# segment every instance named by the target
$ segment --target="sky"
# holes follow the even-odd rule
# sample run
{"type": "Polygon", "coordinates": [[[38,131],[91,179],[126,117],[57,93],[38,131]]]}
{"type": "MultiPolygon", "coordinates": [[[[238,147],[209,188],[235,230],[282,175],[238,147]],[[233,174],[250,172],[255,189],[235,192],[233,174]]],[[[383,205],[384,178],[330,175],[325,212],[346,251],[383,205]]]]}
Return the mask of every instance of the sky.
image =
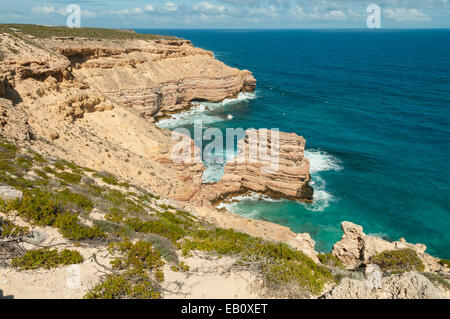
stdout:
{"type": "Polygon", "coordinates": [[[69,4],[78,4],[81,9],[81,27],[141,28],[273,28],[367,28],[366,20],[369,14],[366,10],[369,4],[377,4],[381,9],[381,28],[450,28],[450,0],[302,0],[143,0],[111,1],[89,0],[0,0],[0,23],[25,23],[51,25],[65,25],[69,14],[66,10],[69,4]]]}

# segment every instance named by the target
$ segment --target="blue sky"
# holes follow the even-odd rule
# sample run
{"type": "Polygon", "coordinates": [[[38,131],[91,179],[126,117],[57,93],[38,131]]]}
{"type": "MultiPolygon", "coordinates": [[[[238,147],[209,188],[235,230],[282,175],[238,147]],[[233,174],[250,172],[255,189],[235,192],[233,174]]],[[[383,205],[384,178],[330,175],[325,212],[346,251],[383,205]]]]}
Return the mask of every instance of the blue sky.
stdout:
{"type": "Polygon", "coordinates": [[[82,12],[82,26],[88,26],[124,28],[365,28],[367,16],[366,9],[370,3],[378,4],[381,8],[381,22],[383,28],[450,28],[450,0],[304,0],[135,0],[122,1],[114,0],[104,1],[94,0],[0,0],[0,23],[28,23],[52,25],[64,25],[67,17],[66,8],[71,2],[80,5],[82,12]]]}

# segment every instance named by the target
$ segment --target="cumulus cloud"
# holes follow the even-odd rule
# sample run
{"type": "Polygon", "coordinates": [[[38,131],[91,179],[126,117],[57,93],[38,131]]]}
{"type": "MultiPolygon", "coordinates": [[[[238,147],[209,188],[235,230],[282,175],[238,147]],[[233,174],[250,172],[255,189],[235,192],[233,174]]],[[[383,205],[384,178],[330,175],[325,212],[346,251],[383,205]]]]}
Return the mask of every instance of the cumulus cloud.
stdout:
{"type": "Polygon", "coordinates": [[[34,13],[45,14],[49,14],[54,13],[62,15],[66,15],[66,10],[65,8],[55,9],[55,7],[51,5],[47,6],[35,7],[30,10],[34,13]]]}
{"type": "Polygon", "coordinates": [[[225,11],[226,9],[226,7],[222,5],[215,5],[210,3],[210,2],[205,1],[195,4],[193,7],[194,10],[199,11],[205,13],[221,13],[225,11]]]}
{"type": "Polygon", "coordinates": [[[428,15],[422,12],[417,9],[411,8],[387,8],[383,10],[383,14],[384,13],[386,18],[394,20],[400,22],[417,22],[430,21],[431,19],[428,15]]]}
{"type": "Polygon", "coordinates": [[[164,7],[167,11],[171,12],[176,11],[178,10],[178,6],[174,3],[172,2],[169,2],[165,3],[164,7]]]}

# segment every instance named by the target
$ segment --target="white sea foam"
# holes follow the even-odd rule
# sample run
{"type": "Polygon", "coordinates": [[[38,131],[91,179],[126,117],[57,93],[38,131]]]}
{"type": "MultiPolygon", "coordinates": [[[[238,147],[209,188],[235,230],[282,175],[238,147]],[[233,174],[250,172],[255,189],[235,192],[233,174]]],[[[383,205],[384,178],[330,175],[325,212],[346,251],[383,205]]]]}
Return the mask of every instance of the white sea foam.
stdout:
{"type": "Polygon", "coordinates": [[[257,97],[255,92],[250,92],[244,93],[240,92],[237,98],[231,99],[226,99],[221,102],[193,102],[193,106],[190,110],[171,115],[170,118],[163,119],[158,122],[157,125],[162,128],[170,129],[174,129],[178,127],[188,126],[194,123],[194,119],[195,120],[201,119],[203,124],[210,124],[226,120],[225,116],[224,118],[207,114],[208,111],[211,111],[241,102],[247,100],[255,99],[257,97]]]}
{"type": "MultiPolygon", "coordinates": [[[[284,200],[282,199],[277,199],[271,198],[265,195],[253,192],[248,193],[250,194],[234,196],[230,201],[231,202],[224,202],[220,203],[216,206],[218,209],[225,208],[229,211],[236,211],[235,207],[239,202],[248,201],[260,201],[262,200],[268,202],[279,202],[284,200]]],[[[248,217],[251,217],[259,213],[257,210],[254,210],[253,213],[246,211],[244,215],[248,217]]]]}
{"type": "Polygon", "coordinates": [[[308,149],[310,150],[305,150],[305,156],[310,162],[310,173],[312,174],[325,171],[339,171],[343,168],[339,160],[335,157],[323,151],[312,149],[308,149]]]}
{"type": "MultiPolygon", "coordinates": [[[[332,202],[336,200],[332,194],[326,190],[326,180],[320,176],[320,172],[331,171],[339,171],[343,169],[341,162],[337,158],[330,154],[319,150],[312,149],[308,150],[305,150],[305,155],[310,161],[311,180],[310,184],[314,189],[314,199],[313,203],[301,203],[308,210],[316,212],[323,212],[332,202]]],[[[238,208],[236,202],[245,201],[257,201],[261,200],[268,201],[279,201],[266,196],[254,193],[248,195],[233,197],[231,203],[221,203],[217,208],[226,208],[227,210],[237,212],[238,208]]],[[[258,212],[245,211],[240,213],[248,217],[256,216],[258,212]]]]}
{"type": "Polygon", "coordinates": [[[320,212],[324,211],[328,206],[329,208],[331,202],[335,200],[334,196],[326,190],[326,182],[320,175],[321,172],[332,171],[339,171],[343,169],[341,163],[338,158],[326,152],[314,149],[305,150],[305,156],[310,162],[311,183],[310,184],[314,189],[314,198],[313,203],[308,204],[304,204],[305,208],[311,211],[320,212]]]}

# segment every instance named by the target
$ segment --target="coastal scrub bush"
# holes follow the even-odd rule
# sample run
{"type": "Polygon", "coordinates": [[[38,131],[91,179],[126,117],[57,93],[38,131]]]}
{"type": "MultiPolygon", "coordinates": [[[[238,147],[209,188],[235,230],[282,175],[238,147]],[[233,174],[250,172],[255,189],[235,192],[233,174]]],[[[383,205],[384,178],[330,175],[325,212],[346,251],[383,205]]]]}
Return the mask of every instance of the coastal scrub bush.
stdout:
{"type": "Polygon", "coordinates": [[[62,173],[55,172],[54,175],[59,178],[65,182],[72,184],[79,184],[81,181],[82,176],[78,174],[75,174],[67,172],[60,172],[62,173]]]}
{"type": "Polygon", "coordinates": [[[440,259],[438,263],[443,266],[448,266],[446,267],[450,268],[450,260],[446,259],[440,259]]]}
{"type": "Polygon", "coordinates": [[[33,189],[24,191],[22,200],[15,200],[2,205],[6,211],[16,210],[19,216],[32,223],[39,226],[52,226],[61,210],[59,203],[55,200],[54,196],[49,192],[38,189],[33,189]]]}
{"type": "Polygon", "coordinates": [[[445,288],[443,289],[450,290],[450,284],[448,280],[443,276],[437,273],[434,273],[424,272],[423,275],[429,279],[433,283],[441,285],[441,286],[445,288]]]}
{"type": "Polygon", "coordinates": [[[170,240],[165,237],[160,236],[155,234],[148,234],[147,239],[161,255],[165,260],[169,262],[174,264],[178,264],[179,263],[178,256],[176,251],[176,247],[174,246],[170,240]]]}
{"type": "Polygon", "coordinates": [[[11,237],[16,237],[23,236],[29,233],[29,231],[28,227],[24,227],[18,226],[6,219],[4,219],[0,217],[0,238],[11,237]]]}
{"type": "Polygon", "coordinates": [[[84,298],[89,299],[114,299],[125,298],[148,299],[157,299],[161,297],[159,285],[164,279],[162,268],[164,264],[158,251],[153,249],[151,242],[140,241],[133,243],[128,240],[118,243],[111,243],[109,249],[111,253],[121,255],[110,262],[113,268],[122,273],[119,274],[108,275],[104,281],[86,294],[84,298]]]}
{"type": "Polygon", "coordinates": [[[425,268],[422,262],[415,251],[411,249],[403,249],[397,250],[386,251],[379,253],[375,255],[370,258],[370,262],[379,265],[382,270],[385,271],[403,272],[416,270],[417,271],[422,272],[425,268]]]}
{"type": "Polygon", "coordinates": [[[115,176],[107,172],[96,172],[98,173],[94,173],[93,176],[101,178],[102,181],[107,184],[114,185],[119,185],[119,183],[115,177],[115,176]]]}
{"type": "Polygon", "coordinates": [[[221,255],[235,255],[238,261],[236,265],[246,269],[255,271],[260,274],[264,282],[265,286],[275,293],[292,296],[298,296],[298,294],[293,294],[293,289],[285,290],[284,288],[292,284],[302,292],[319,294],[323,288],[325,283],[333,279],[332,273],[324,267],[318,265],[310,258],[300,251],[289,247],[285,244],[266,241],[262,239],[252,237],[246,234],[240,233],[230,229],[223,229],[217,228],[214,230],[199,230],[192,235],[192,238],[186,240],[183,244],[182,250],[184,255],[188,255],[190,251],[197,250],[211,252],[215,252],[221,255]]]}
{"type": "Polygon", "coordinates": [[[42,268],[47,269],[53,268],[57,267],[61,265],[66,265],[82,263],[84,259],[81,254],[77,251],[65,249],[60,252],[57,250],[51,250],[47,248],[42,248],[44,249],[29,250],[21,257],[13,259],[12,264],[14,267],[18,267],[22,270],[42,268]]]}
{"type": "Polygon", "coordinates": [[[56,194],[56,197],[66,209],[73,211],[79,211],[79,210],[88,212],[92,210],[94,206],[93,202],[86,196],[82,194],[72,192],[68,189],[64,189],[56,194]]]}
{"type": "Polygon", "coordinates": [[[138,218],[131,218],[126,220],[126,224],[131,227],[134,231],[139,232],[150,234],[156,234],[168,238],[172,243],[176,243],[180,239],[184,237],[187,233],[185,229],[178,225],[161,219],[155,220],[150,220],[144,222],[138,218]]]}
{"type": "Polygon", "coordinates": [[[121,299],[126,298],[131,295],[131,285],[126,277],[127,276],[112,275],[108,275],[104,281],[96,286],[84,296],[84,299],[121,299]]]}
{"type": "Polygon", "coordinates": [[[67,238],[71,240],[99,239],[105,238],[107,235],[96,226],[92,227],[85,226],[80,224],[77,216],[73,214],[69,213],[63,213],[58,216],[54,224],[54,227],[58,228],[62,235],[67,238]]]}
{"type": "Polygon", "coordinates": [[[323,264],[329,267],[336,267],[341,269],[345,268],[341,260],[340,260],[335,256],[330,253],[326,254],[319,254],[318,257],[319,261],[323,264]]]}

